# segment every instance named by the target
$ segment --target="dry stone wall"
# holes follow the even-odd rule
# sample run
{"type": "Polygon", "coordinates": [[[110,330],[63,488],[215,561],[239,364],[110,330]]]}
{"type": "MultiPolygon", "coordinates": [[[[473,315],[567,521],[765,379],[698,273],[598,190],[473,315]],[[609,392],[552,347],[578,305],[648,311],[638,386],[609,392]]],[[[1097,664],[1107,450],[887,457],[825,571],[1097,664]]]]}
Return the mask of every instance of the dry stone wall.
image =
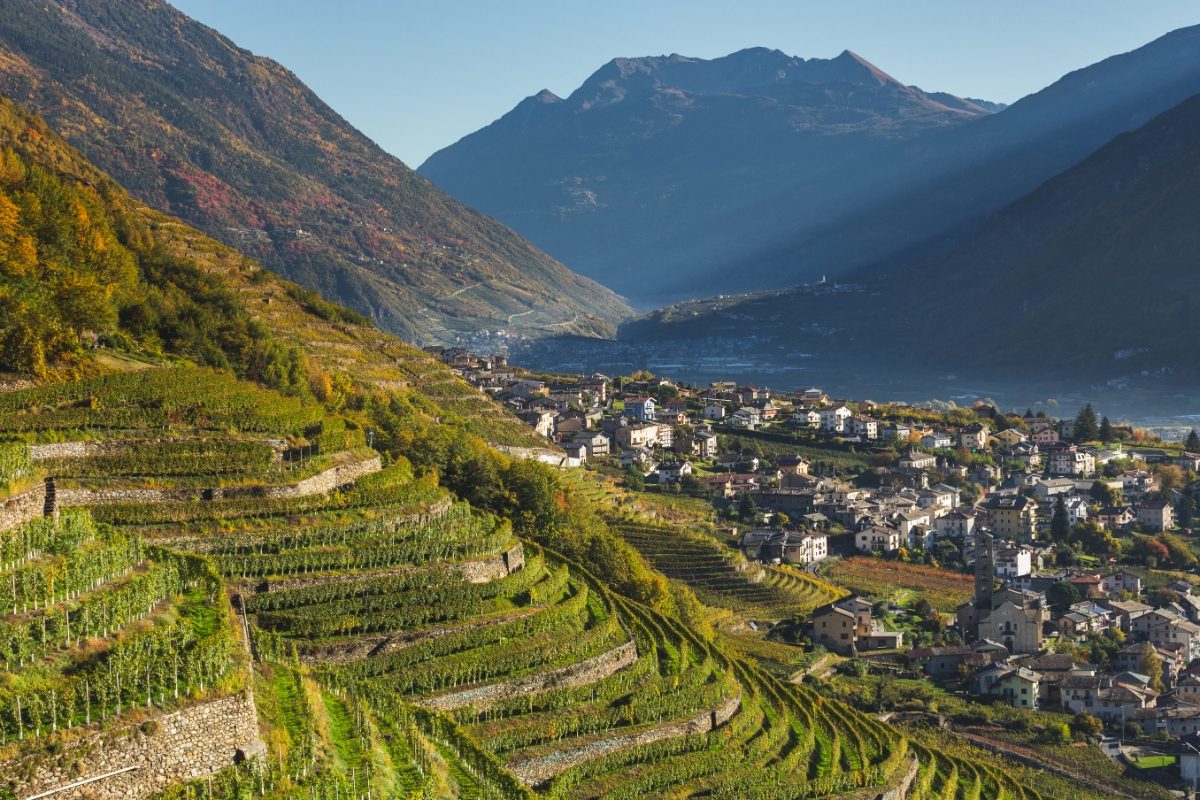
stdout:
{"type": "Polygon", "coordinates": [[[540,786],[559,774],[583,762],[635,747],[647,745],[661,740],[708,733],[724,724],[736,714],[740,707],[740,697],[735,697],[727,700],[719,706],[685,721],[647,729],[639,732],[593,741],[576,748],[559,751],[547,755],[516,761],[507,765],[509,770],[529,786],[540,786]]]}
{"type": "Polygon", "coordinates": [[[16,763],[0,766],[11,781],[15,778],[16,797],[22,799],[76,785],[49,795],[56,800],[135,800],[165,789],[171,783],[203,777],[244,759],[265,755],[265,746],[260,739],[254,702],[251,693],[240,694],[199,704],[151,718],[143,723],[106,731],[69,744],[57,755],[41,754],[16,763]]]}
{"type": "Polygon", "coordinates": [[[229,500],[253,497],[280,499],[297,498],[316,494],[327,493],[353,483],[360,478],[382,469],[381,458],[377,456],[364,460],[336,466],[294,484],[267,486],[196,489],[107,488],[101,489],[59,488],[57,494],[60,507],[81,507],[109,505],[119,503],[154,503],[229,500]]]}
{"type": "Polygon", "coordinates": [[[45,507],[46,488],[44,484],[38,484],[35,488],[13,496],[0,503],[0,531],[7,530],[44,515],[45,507]]]}
{"type": "Polygon", "coordinates": [[[589,659],[568,666],[507,681],[431,697],[418,701],[422,706],[445,711],[467,706],[485,706],[493,700],[554,689],[568,688],[594,683],[632,665],[637,659],[636,643],[629,641],[611,650],[589,659]]]}

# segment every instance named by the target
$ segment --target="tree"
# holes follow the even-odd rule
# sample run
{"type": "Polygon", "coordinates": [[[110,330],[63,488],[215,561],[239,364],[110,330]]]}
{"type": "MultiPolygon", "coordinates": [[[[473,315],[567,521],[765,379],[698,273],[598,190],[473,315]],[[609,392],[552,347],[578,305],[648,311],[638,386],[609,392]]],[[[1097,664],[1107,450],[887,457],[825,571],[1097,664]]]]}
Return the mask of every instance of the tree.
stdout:
{"type": "Polygon", "coordinates": [[[1106,443],[1113,441],[1116,437],[1116,432],[1108,417],[1104,416],[1100,424],[1099,435],[1101,442],[1106,443]]]}
{"type": "Polygon", "coordinates": [[[1080,599],[1081,595],[1079,590],[1075,585],[1065,581],[1061,581],[1050,586],[1047,592],[1047,598],[1052,609],[1057,612],[1063,612],[1080,599]]]}
{"type": "Polygon", "coordinates": [[[745,521],[751,522],[757,517],[758,509],[753,497],[748,493],[742,497],[738,507],[738,513],[740,518],[745,521]]]}
{"type": "Polygon", "coordinates": [[[1196,510],[1196,500],[1193,490],[1190,486],[1183,490],[1177,509],[1177,519],[1178,523],[1181,528],[1188,528],[1192,527],[1193,522],[1196,510]]]}
{"type": "Polygon", "coordinates": [[[1103,731],[1103,722],[1097,717],[1085,711],[1082,711],[1075,714],[1072,718],[1070,725],[1071,730],[1077,735],[1086,736],[1097,736],[1103,731]]]}
{"type": "Polygon", "coordinates": [[[1185,441],[1184,447],[1189,452],[1196,453],[1200,453],[1200,434],[1193,427],[1190,431],[1185,441]]]}
{"type": "Polygon", "coordinates": [[[1123,499],[1120,490],[1103,481],[1098,481],[1094,482],[1090,491],[1091,495],[1099,505],[1109,507],[1119,505],[1123,499]]]}
{"type": "Polygon", "coordinates": [[[1063,494],[1058,494],[1056,500],[1051,521],[1051,540],[1056,543],[1067,541],[1070,531],[1070,521],[1063,494]]]}
{"type": "Polygon", "coordinates": [[[1148,592],[1147,597],[1147,602],[1156,608],[1162,608],[1177,602],[1180,598],[1179,594],[1172,590],[1164,587],[1159,587],[1148,592]]]}
{"type": "Polygon", "coordinates": [[[1078,442],[1095,441],[1099,436],[1099,429],[1095,412],[1090,402],[1078,414],[1075,421],[1074,439],[1078,442]]]}
{"type": "Polygon", "coordinates": [[[1141,674],[1150,678],[1149,687],[1157,692],[1163,692],[1162,669],[1162,662],[1155,647],[1151,644],[1145,643],[1139,657],[1137,671],[1141,674]]]}
{"type": "Polygon", "coordinates": [[[1071,739],[1070,730],[1066,722],[1062,723],[1053,723],[1046,727],[1039,736],[1039,741],[1046,744],[1055,745],[1064,745],[1069,743],[1071,739]]]}

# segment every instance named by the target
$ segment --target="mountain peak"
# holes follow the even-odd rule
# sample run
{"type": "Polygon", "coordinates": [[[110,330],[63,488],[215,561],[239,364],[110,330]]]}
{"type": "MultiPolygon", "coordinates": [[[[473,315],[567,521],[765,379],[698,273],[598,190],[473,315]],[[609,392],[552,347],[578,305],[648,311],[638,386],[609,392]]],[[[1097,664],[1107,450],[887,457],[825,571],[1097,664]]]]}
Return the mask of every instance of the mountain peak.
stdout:
{"type": "Polygon", "coordinates": [[[562,99],[549,89],[544,88],[534,95],[532,99],[539,103],[547,105],[557,103],[562,101],[562,99]]]}
{"type": "Polygon", "coordinates": [[[881,70],[862,56],[846,48],[836,57],[830,60],[829,65],[838,67],[839,71],[843,71],[847,78],[860,78],[867,76],[881,85],[890,84],[901,86],[900,82],[887,73],[881,70]]]}

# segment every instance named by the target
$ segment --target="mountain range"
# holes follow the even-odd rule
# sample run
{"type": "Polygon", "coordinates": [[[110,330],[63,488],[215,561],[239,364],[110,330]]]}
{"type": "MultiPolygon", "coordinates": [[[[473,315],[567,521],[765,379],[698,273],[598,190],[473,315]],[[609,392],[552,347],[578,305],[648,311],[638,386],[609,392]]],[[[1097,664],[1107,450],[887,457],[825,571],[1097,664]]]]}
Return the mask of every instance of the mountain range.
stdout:
{"type": "Polygon", "coordinates": [[[545,90],[523,101],[500,120],[431,156],[418,171],[468,204],[496,215],[578,270],[642,304],[723,290],[722,266],[742,259],[753,242],[771,242],[802,220],[829,213],[827,188],[860,173],[879,169],[919,138],[993,113],[995,105],[909,88],[848,50],[834,59],[804,59],[757,47],[709,61],[679,56],[610,60],[565,99],[545,90]]]}
{"type": "Polygon", "coordinates": [[[906,86],[849,51],[831,60],[797,58],[758,48],[709,61],[679,57],[613,60],[564,100],[544,91],[527,99],[500,120],[433,155],[419,171],[464,201],[506,222],[570,266],[617,289],[642,308],[691,297],[768,289],[873,270],[886,272],[953,245],[989,216],[1095,151],[1114,136],[1138,126],[1193,94],[1200,85],[1200,26],[1178,30],[1135,50],[1079,70],[1007,108],[906,86]]]}
{"type": "Polygon", "coordinates": [[[383,327],[416,342],[450,341],[463,332],[504,327],[534,334],[543,330],[604,333],[629,311],[614,293],[571,272],[504,226],[450,198],[353,128],[284,67],[241,49],[222,36],[158,0],[11,0],[0,5],[0,91],[40,114],[73,145],[143,201],[252,256],[271,269],[367,315],[383,327]]]}
{"type": "Polygon", "coordinates": [[[623,326],[622,345],[650,344],[659,352],[702,351],[721,341],[745,354],[758,353],[765,362],[796,363],[793,355],[802,351],[807,368],[873,380],[899,379],[925,386],[947,372],[969,381],[1000,381],[1012,386],[1044,385],[1056,391],[1103,381],[1112,391],[1133,383],[1195,387],[1200,381],[1200,367],[1189,344],[1200,338],[1200,226],[1200,97],[1199,93],[1113,141],[997,213],[949,249],[919,258],[900,269],[884,272],[863,269],[840,286],[825,284],[716,302],[685,303],[663,309],[623,326]]]}

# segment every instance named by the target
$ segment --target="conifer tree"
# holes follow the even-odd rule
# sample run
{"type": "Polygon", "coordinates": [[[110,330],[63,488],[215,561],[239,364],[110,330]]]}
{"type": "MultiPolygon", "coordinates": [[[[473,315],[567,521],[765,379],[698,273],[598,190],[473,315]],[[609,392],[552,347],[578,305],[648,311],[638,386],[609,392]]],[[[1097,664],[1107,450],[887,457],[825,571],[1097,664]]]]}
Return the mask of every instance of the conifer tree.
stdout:
{"type": "Polygon", "coordinates": [[[1090,402],[1080,411],[1075,421],[1075,431],[1074,439],[1078,442],[1095,441],[1099,436],[1099,428],[1095,412],[1090,402]]]}
{"type": "Polygon", "coordinates": [[[1107,443],[1113,441],[1116,437],[1115,431],[1108,417],[1104,416],[1101,422],[1099,430],[1099,437],[1101,442],[1107,443]]]}

